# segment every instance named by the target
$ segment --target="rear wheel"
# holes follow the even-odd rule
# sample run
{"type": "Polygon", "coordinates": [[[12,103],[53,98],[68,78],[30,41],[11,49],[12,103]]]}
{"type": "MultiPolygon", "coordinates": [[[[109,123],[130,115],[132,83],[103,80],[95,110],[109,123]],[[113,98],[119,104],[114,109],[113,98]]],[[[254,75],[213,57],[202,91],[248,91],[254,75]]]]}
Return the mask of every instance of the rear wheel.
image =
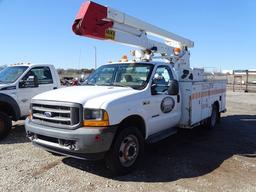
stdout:
{"type": "Polygon", "coordinates": [[[12,126],[12,122],[9,116],[6,114],[2,112],[0,112],[0,140],[6,137],[10,131],[12,126]]]}
{"type": "Polygon", "coordinates": [[[217,105],[213,105],[212,110],[212,112],[210,117],[207,121],[207,127],[211,129],[214,128],[219,120],[218,121],[219,117],[219,113],[217,105]]]}
{"type": "Polygon", "coordinates": [[[141,133],[137,128],[133,126],[129,126],[120,131],[114,141],[110,150],[107,154],[105,158],[106,165],[114,175],[122,175],[132,171],[137,166],[138,162],[142,155],[144,148],[144,139],[141,133]]]}

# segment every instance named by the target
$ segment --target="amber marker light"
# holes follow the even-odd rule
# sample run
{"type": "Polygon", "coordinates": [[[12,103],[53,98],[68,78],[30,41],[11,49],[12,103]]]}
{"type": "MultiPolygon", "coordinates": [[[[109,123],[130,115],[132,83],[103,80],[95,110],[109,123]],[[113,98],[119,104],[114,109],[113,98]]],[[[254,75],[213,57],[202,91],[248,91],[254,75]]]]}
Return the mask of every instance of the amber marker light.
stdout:
{"type": "Polygon", "coordinates": [[[128,56],[127,55],[123,55],[121,59],[121,62],[128,62],[128,56]]]}
{"type": "Polygon", "coordinates": [[[173,52],[175,56],[179,56],[179,55],[181,51],[181,49],[179,48],[175,48],[174,47],[173,52]]]}

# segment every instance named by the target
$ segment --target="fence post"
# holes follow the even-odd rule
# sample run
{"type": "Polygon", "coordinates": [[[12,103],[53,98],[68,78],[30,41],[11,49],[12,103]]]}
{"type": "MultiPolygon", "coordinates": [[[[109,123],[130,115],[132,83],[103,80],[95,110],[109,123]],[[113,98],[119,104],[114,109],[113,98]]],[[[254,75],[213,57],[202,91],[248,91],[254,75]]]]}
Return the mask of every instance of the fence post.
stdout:
{"type": "Polygon", "coordinates": [[[247,69],[246,72],[246,85],[245,92],[248,92],[248,78],[249,74],[247,69]]]}
{"type": "Polygon", "coordinates": [[[233,92],[235,92],[235,73],[233,69],[233,92]]]}

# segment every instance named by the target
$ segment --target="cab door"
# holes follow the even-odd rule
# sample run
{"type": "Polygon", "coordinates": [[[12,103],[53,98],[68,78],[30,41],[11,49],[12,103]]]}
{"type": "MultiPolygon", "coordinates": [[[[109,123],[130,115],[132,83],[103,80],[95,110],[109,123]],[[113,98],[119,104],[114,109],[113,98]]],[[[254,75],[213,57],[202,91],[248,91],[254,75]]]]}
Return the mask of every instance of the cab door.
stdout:
{"type": "Polygon", "coordinates": [[[146,106],[149,108],[147,110],[149,114],[148,124],[149,128],[149,135],[153,134],[158,132],[172,127],[178,124],[179,121],[181,116],[181,104],[179,100],[179,95],[170,95],[168,94],[168,90],[169,84],[171,80],[175,80],[172,72],[169,66],[163,65],[164,66],[159,66],[157,67],[153,76],[151,87],[151,90],[150,105],[146,106]]]}
{"type": "Polygon", "coordinates": [[[49,67],[47,66],[41,66],[39,67],[34,67],[29,70],[23,77],[21,81],[19,82],[17,98],[21,109],[21,116],[27,115],[28,113],[31,100],[35,95],[54,89],[55,86],[53,80],[51,71],[49,67]],[[22,84],[22,82],[26,82],[30,77],[33,77],[36,84],[37,85],[33,86],[26,84],[22,84]]]}

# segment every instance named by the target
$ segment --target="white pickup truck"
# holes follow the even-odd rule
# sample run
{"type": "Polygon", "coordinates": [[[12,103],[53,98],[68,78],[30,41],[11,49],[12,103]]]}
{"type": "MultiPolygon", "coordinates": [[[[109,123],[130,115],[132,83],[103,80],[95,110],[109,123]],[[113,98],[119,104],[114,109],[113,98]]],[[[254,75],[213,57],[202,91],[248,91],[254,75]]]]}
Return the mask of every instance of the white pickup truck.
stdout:
{"type": "Polygon", "coordinates": [[[82,6],[73,25],[73,31],[79,35],[99,39],[110,40],[140,48],[132,53],[134,57],[130,62],[124,56],[122,62],[112,63],[103,65],[90,75],[83,86],[60,89],[51,91],[37,95],[32,100],[30,117],[26,119],[25,124],[27,135],[34,144],[52,152],[82,159],[99,159],[104,158],[107,166],[114,174],[124,174],[135,168],[142,154],[145,142],[156,142],[173,134],[180,128],[186,128],[190,129],[198,125],[213,128],[220,118],[220,113],[226,111],[226,81],[207,81],[203,79],[203,70],[190,68],[189,58],[190,54],[188,49],[194,46],[194,42],[169,32],[113,9],[86,0],[82,6]],[[165,41],[159,42],[148,38],[147,34],[153,35],[165,41]]]}
{"type": "Polygon", "coordinates": [[[23,119],[28,116],[30,107],[30,102],[32,97],[40,93],[54,89],[60,88],[60,82],[58,74],[53,65],[40,64],[21,64],[19,65],[12,65],[5,68],[0,71],[0,139],[2,139],[8,134],[11,129],[12,124],[12,120],[15,121],[23,119]]]}

